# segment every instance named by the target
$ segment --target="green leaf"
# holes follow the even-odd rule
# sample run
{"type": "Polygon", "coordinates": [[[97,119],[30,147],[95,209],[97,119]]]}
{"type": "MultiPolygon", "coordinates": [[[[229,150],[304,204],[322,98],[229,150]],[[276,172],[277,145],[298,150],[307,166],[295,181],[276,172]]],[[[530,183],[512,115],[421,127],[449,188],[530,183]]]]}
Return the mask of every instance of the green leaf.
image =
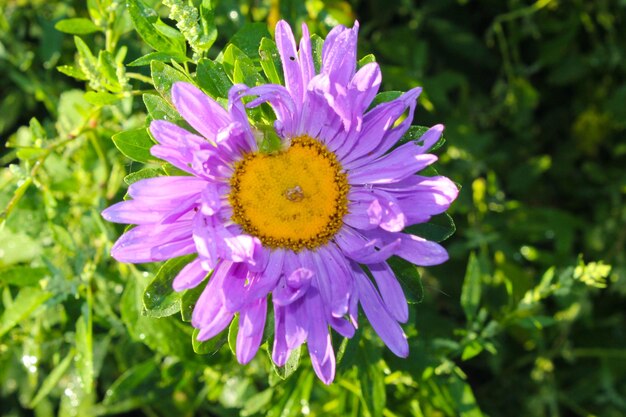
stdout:
{"type": "Polygon", "coordinates": [[[199,329],[194,329],[192,337],[192,344],[193,350],[196,354],[205,355],[212,355],[216,354],[229,339],[229,329],[225,329],[217,335],[210,339],[206,341],[201,342],[196,339],[199,333],[199,329]]]}
{"type": "Polygon", "coordinates": [[[160,377],[157,366],[153,360],[148,360],[129,369],[120,376],[107,390],[103,402],[106,405],[119,403],[130,398],[144,398],[145,402],[150,402],[153,398],[146,394],[151,393],[155,387],[159,384],[160,377]]]}
{"type": "Polygon", "coordinates": [[[171,53],[175,55],[180,54],[184,55],[185,51],[184,46],[184,42],[175,41],[158,30],[156,25],[159,21],[157,13],[151,8],[146,6],[141,0],[128,0],[126,4],[132,21],[135,28],[145,42],[157,51],[162,52],[171,53]]]}
{"type": "Polygon", "coordinates": [[[362,339],[363,343],[358,351],[359,356],[358,373],[363,403],[368,411],[371,417],[382,417],[386,402],[386,395],[383,371],[378,364],[381,358],[381,351],[365,339],[362,339]]]}
{"type": "Polygon", "coordinates": [[[447,213],[443,213],[430,218],[429,222],[410,226],[405,229],[408,233],[416,235],[428,240],[438,242],[444,241],[454,234],[456,230],[456,227],[452,218],[447,213]]]}
{"type": "Polygon", "coordinates": [[[73,65],[62,65],[56,67],[57,71],[81,81],[84,81],[88,79],[88,78],[81,68],[77,67],[73,65]]]}
{"type": "Polygon", "coordinates": [[[29,408],[35,408],[39,402],[45,398],[54,388],[58,386],[60,380],[66,373],[74,358],[74,350],[71,350],[66,356],[47,376],[42,383],[41,386],[29,404],[29,408]]]}
{"type": "Polygon", "coordinates": [[[220,63],[207,59],[201,59],[198,64],[196,74],[198,85],[213,98],[223,97],[224,98],[228,97],[228,90],[232,87],[232,83],[224,70],[224,67],[220,63]]]}
{"type": "Polygon", "coordinates": [[[195,307],[197,301],[204,290],[208,282],[208,278],[205,281],[194,288],[184,291],[182,295],[181,302],[181,317],[183,321],[190,322],[191,320],[193,311],[195,307]]]}
{"type": "Polygon", "coordinates": [[[150,65],[152,77],[155,88],[163,98],[171,102],[171,98],[170,94],[172,85],[176,82],[182,81],[183,82],[193,82],[186,75],[170,66],[158,61],[152,61],[150,65]]]}
{"type": "Polygon", "coordinates": [[[316,73],[320,73],[322,58],[322,52],[324,41],[321,37],[316,34],[311,35],[312,56],[316,73]]]}
{"type": "Polygon", "coordinates": [[[385,92],[378,93],[370,105],[370,109],[382,103],[383,103],[395,100],[403,94],[403,92],[399,91],[383,91],[385,92]]]}
{"type": "Polygon", "coordinates": [[[281,148],[283,143],[280,137],[276,133],[275,129],[271,126],[257,125],[258,130],[263,136],[260,141],[259,148],[262,153],[268,154],[279,151],[281,148]]]}
{"type": "Polygon", "coordinates": [[[153,280],[147,287],[143,295],[143,303],[146,315],[152,317],[164,317],[172,315],[180,311],[180,303],[182,295],[180,292],[176,292],[172,287],[174,279],[185,266],[194,259],[195,255],[187,255],[168,260],[159,270],[153,280]]]}
{"type": "MultiPolygon", "coordinates": [[[[300,360],[302,348],[302,345],[301,345],[291,351],[290,355],[285,364],[285,365],[280,367],[275,365],[273,361],[271,360],[272,367],[277,376],[283,380],[289,378],[298,368],[300,364],[300,360]]],[[[271,354],[268,350],[268,352],[271,357],[271,354]]]]}
{"type": "Polygon", "coordinates": [[[276,43],[271,39],[267,38],[263,38],[260,45],[258,53],[259,53],[261,67],[269,81],[274,84],[283,85],[283,77],[282,66],[276,43]]]}
{"type": "Polygon", "coordinates": [[[199,39],[196,43],[195,47],[204,51],[208,51],[217,38],[218,32],[214,22],[214,11],[211,0],[203,0],[199,7],[200,11],[200,26],[202,30],[202,33],[199,39]]]}
{"type": "Polygon", "coordinates": [[[229,44],[223,54],[223,65],[226,72],[234,83],[243,83],[249,86],[253,86],[263,84],[264,81],[253,61],[242,51],[233,44],[229,44]]]}
{"type": "Polygon", "coordinates": [[[369,54],[365,56],[358,61],[357,67],[360,68],[370,63],[376,62],[376,59],[374,55],[373,54],[369,54]]]}
{"type": "Polygon", "coordinates": [[[19,286],[20,287],[33,286],[38,284],[40,280],[49,275],[49,269],[45,267],[32,267],[20,265],[9,267],[0,270],[0,280],[3,284],[19,286]]]}
{"type": "Polygon", "coordinates": [[[78,320],[76,324],[76,349],[75,364],[77,371],[79,382],[84,394],[89,395],[92,391],[94,387],[93,347],[93,334],[91,314],[88,304],[83,304],[83,315],[78,320]]]}
{"type": "Polygon", "coordinates": [[[399,257],[393,256],[387,260],[401,286],[409,304],[421,303],[423,297],[423,288],[421,278],[417,267],[413,264],[399,257]]]}
{"type": "Polygon", "coordinates": [[[253,61],[258,60],[258,52],[263,38],[269,38],[270,36],[266,23],[246,23],[234,34],[230,40],[230,43],[234,45],[253,61]]]}
{"type": "Polygon", "coordinates": [[[236,355],[236,347],[237,335],[239,327],[239,314],[235,314],[234,318],[231,322],[229,326],[228,333],[228,341],[229,347],[233,355],[236,355]]]}
{"type": "Polygon", "coordinates": [[[147,162],[157,160],[150,153],[150,149],[155,143],[150,137],[145,127],[122,132],[117,134],[112,137],[113,142],[120,152],[130,159],[139,162],[147,162]]]}
{"type": "Polygon", "coordinates": [[[152,61],[158,61],[167,63],[173,60],[177,62],[181,63],[189,61],[189,58],[182,54],[171,53],[167,52],[151,52],[133,61],[126,65],[131,66],[141,66],[150,65],[152,61]]]}
{"type": "Polygon", "coordinates": [[[85,99],[88,103],[96,105],[107,105],[115,103],[121,99],[119,96],[105,92],[96,92],[90,91],[85,93],[85,99]]]}
{"type": "Polygon", "coordinates": [[[57,22],[54,27],[58,30],[65,33],[76,35],[81,35],[93,33],[102,30],[90,20],[85,18],[69,18],[57,22]]]}
{"type": "Polygon", "coordinates": [[[33,311],[47,300],[52,295],[38,288],[30,287],[24,287],[19,292],[17,296],[10,305],[5,305],[5,309],[0,319],[0,337],[4,336],[6,333],[19,323],[25,320],[33,311]]]}
{"type": "Polygon", "coordinates": [[[469,322],[472,322],[478,310],[481,296],[481,270],[479,261],[473,251],[469,257],[461,294],[461,305],[469,322]]]}
{"type": "Polygon", "coordinates": [[[158,177],[163,175],[163,171],[158,168],[145,168],[135,172],[131,173],[124,177],[124,181],[128,186],[140,180],[150,178],[158,177]]]}
{"type": "Polygon", "coordinates": [[[143,100],[150,117],[154,120],[166,120],[172,122],[178,122],[182,120],[182,118],[170,103],[158,95],[152,94],[143,94],[143,100]]]}

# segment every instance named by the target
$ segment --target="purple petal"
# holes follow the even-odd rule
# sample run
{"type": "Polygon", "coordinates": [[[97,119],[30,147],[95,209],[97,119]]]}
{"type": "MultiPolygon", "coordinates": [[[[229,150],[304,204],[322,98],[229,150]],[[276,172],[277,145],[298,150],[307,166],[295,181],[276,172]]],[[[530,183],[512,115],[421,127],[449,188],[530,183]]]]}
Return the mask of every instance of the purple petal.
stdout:
{"type": "Polygon", "coordinates": [[[352,230],[348,227],[344,227],[335,237],[337,243],[345,255],[358,262],[365,264],[381,262],[387,259],[395,253],[401,245],[401,241],[400,237],[385,243],[376,238],[372,239],[368,239],[352,230]]]}
{"type": "Polygon", "coordinates": [[[168,176],[166,177],[157,177],[140,180],[130,185],[128,189],[128,193],[133,199],[151,200],[156,204],[160,204],[176,199],[186,198],[195,194],[199,194],[209,183],[204,179],[188,176],[168,176]]]}
{"type": "Polygon", "coordinates": [[[195,252],[189,245],[192,231],[191,221],[182,221],[177,223],[160,225],[158,224],[140,225],[123,234],[116,242],[111,249],[111,255],[120,262],[137,263],[152,262],[164,260],[174,257],[195,252]],[[159,254],[155,253],[155,249],[174,243],[179,244],[190,250],[181,252],[180,247],[170,252],[166,252],[159,254]]]}
{"type": "Polygon", "coordinates": [[[335,358],[327,323],[323,315],[323,306],[320,296],[314,292],[309,292],[305,301],[308,319],[308,338],[307,342],[312,364],[315,371],[319,378],[327,385],[331,383],[334,378],[335,372],[335,358]]]}
{"type": "Polygon", "coordinates": [[[304,88],[301,70],[294,37],[291,28],[285,21],[281,20],[276,25],[275,37],[277,48],[281,58],[285,79],[285,84],[289,92],[297,104],[303,102],[304,88]]]}
{"type": "Polygon", "coordinates": [[[422,89],[418,87],[411,90],[394,100],[380,104],[370,111],[364,117],[362,131],[354,147],[342,159],[342,165],[347,169],[354,169],[370,162],[386,152],[406,133],[412,122],[417,99],[422,89]],[[408,113],[405,119],[397,126],[393,127],[397,120],[404,115],[408,108],[408,113]]]}
{"type": "Polygon", "coordinates": [[[229,115],[220,104],[208,96],[192,84],[182,82],[178,82],[172,85],[171,93],[173,104],[184,119],[197,131],[209,140],[213,140],[219,130],[228,125],[232,121],[229,115]]]}
{"type": "Polygon", "coordinates": [[[394,235],[401,238],[401,246],[396,250],[395,254],[416,265],[423,266],[430,266],[440,264],[448,260],[448,253],[442,246],[435,242],[429,241],[417,236],[403,233],[394,234],[394,235]]]}
{"type": "Polygon", "coordinates": [[[400,357],[407,357],[409,352],[408,343],[400,325],[392,317],[382,302],[378,293],[369,279],[363,272],[358,265],[354,265],[353,269],[356,274],[356,282],[358,289],[360,302],[365,314],[376,332],[393,353],[400,357]]]}
{"type": "Polygon", "coordinates": [[[200,259],[195,259],[189,263],[178,273],[173,282],[173,289],[177,292],[196,287],[201,282],[205,279],[208,274],[208,272],[202,268],[200,259]]]}
{"type": "Polygon", "coordinates": [[[302,37],[300,41],[299,47],[300,69],[302,76],[303,85],[304,89],[306,89],[310,80],[315,76],[315,71],[313,59],[312,55],[312,51],[309,31],[306,23],[302,23],[302,37]]]}
{"type": "Polygon", "coordinates": [[[352,78],[356,69],[356,47],[359,25],[356,21],[352,29],[347,29],[341,26],[335,27],[329,34],[324,42],[322,54],[322,65],[321,72],[330,75],[333,82],[342,85],[347,85],[352,78]]]}
{"type": "Polygon", "coordinates": [[[274,336],[274,340],[272,352],[272,361],[278,366],[284,366],[289,356],[291,350],[287,348],[285,321],[285,309],[286,308],[274,305],[274,317],[275,323],[274,336]]]}
{"type": "Polygon", "coordinates": [[[361,167],[353,170],[349,172],[349,182],[352,184],[381,184],[399,181],[423,169],[437,160],[437,156],[430,154],[421,154],[421,148],[412,142],[403,145],[377,160],[361,167]]]}
{"type": "Polygon", "coordinates": [[[258,299],[241,310],[239,321],[239,327],[236,344],[236,353],[238,361],[242,364],[248,363],[255,355],[260,345],[263,334],[263,330],[265,325],[267,310],[267,299],[264,297],[258,299]]]}
{"type": "Polygon", "coordinates": [[[387,263],[380,263],[376,264],[371,264],[367,266],[375,280],[383,300],[387,309],[394,319],[400,322],[406,322],[408,319],[408,304],[402,289],[393,272],[387,263]]]}

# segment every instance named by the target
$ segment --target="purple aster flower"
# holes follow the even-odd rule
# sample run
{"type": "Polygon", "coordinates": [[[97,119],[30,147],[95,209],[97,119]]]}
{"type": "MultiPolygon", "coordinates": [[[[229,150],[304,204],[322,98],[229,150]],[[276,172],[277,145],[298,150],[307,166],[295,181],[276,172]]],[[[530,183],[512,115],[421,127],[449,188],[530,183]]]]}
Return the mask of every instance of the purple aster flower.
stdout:
{"type": "Polygon", "coordinates": [[[260,346],[271,294],[275,325],[272,359],[279,366],[284,365],[291,351],[306,342],[315,372],[328,385],[334,378],[335,360],[329,328],[350,339],[356,330],[359,304],[378,335],[396,356],[407,357],[408,344],[400,324],[408,320],[408,305],[400,285],[387,261],[393,254],[422,267],[447,261],[447,253],[439,244],[402,232],[407,226],[428,221],[434,215],[444,212],[457,195],[457,188],[448,178],[415,175],[438,158],[426,152],[439,140],[443,125],[432,126],[421,138],[392,149],[411,124],[420,88],[413,89],[395,99],[368,110],[382,82],[379,66],[372,62],[356,70],[357,23],[351,30],[339,25],[324,40],[320,73],[315,71],[307,26],[298,48],[290,28],[283,20],[277,24],[275,36],[287,85],[232,86],[227,110],[191,84],[175,83],[171,92],[173,104],[195,133],[163,120],[152,121],[149,129],[158,142],[151,150],[152,154],[191,174],[186,176],[159,177],[142,180],[129,186],[130,199],[107,208],[102,215],[109,221],[138,225],[121,236],[112,249],[112,257],[122,262],[140,263],[158,261],[189,254],[198,254],[175,278],[174,289],[180,291],[197,286],[213,271],[192,315],[192,325],[199,329],[198,340],[206,340],[218,334],[239,314],[236,354],[240,364],[251,360],[260,346]],[[259,152],[259,132],[249,121],[245,108],[268,102],[276,113],[275,130],[281,140],[281,149],[272,153],[259,152]],[[244,106],[242,99],[248,95],[254,98],[244,106]]]}

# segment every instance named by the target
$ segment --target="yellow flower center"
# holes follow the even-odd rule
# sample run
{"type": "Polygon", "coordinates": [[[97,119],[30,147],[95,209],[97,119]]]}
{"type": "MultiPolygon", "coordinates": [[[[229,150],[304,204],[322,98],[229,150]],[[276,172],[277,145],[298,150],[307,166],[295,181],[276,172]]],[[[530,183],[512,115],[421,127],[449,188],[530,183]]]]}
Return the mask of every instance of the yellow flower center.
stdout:
{"type": "Polygon", "coordinates": [[[301,136],[292,139],[290,148],[274,154],[253,153],[247,155],[235,165],[235,171],[230,181],[231,189],[229,200],[233,208],[232,220],[240,225],[246,233],[258,237],[264,245],[274,248],[286,248],[296,251],[306,248],[313,249],[326,243],[335,235],[342,225],[342,220],[347,212],[347,194],[349,188],[346,175],[343,171],[335,155],[319,142],[307,136],[301,136]]]}

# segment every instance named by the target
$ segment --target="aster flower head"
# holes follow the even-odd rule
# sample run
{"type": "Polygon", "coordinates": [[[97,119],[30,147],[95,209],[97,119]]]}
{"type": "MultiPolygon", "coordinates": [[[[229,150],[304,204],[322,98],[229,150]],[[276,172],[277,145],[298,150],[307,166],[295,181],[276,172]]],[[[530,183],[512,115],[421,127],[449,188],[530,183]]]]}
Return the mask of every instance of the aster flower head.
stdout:
{"type": "Polygon", "coordinates": [[[188,131],[168,121],[154,120],[149,129],[158,142],[150,153],[187,172],[189,176],[156,177],[133,183],[127,192],[132,199],[116,204],[102,212],[106,220],[137,225],[122,235],[112,248],[112,256],[122,262],[139,263],[161,261],[184,255],[198,254],[174,279],[173,290],[180,291],[198,286],[210,276],[192,314],[192,325],[199,329],[198,340],[206,340],[220,333],[239,314],[236,353],[238,361],[245,364],[254,357],[262,341],[269,302],[274,315],[273,362],[282,367],[292,351],[306,342],[315,372],[327,384],[334,379],[335,362],[330,329],[347,338],[354,336],[360,306],[377,333],[395,355],[407,357],[408,343],[400,324],[409,318],[406,298],[387,260],[395,255],[422,267],[447,261],[447,252],[438,244],[402,231],[409,225],[426,222],[434,215],[444,212],[457,195],[457,188],[448,178],[415,175],[438,158],[426,152],[439,140],[444,126],[432,126],[417,142],[412,141],[393,148],[411,125],[420,87],[409,91],[397,98],[369,109],[382,81],[379,66],[372,61],[357,70],[356,51],[358,22],[350,29],[338,25],[328,35],[323,45],[320,72],[315,69],[307,26],[302,26],[303,36],[298,45],[288,24],[281,20],[276,27],[275,37],[283,68],[285,85],[232,86],[226,109],[190,83],[175,83],[171,92],[173,105],[195,132],[188,131]],[[271,153],[259,151],[259,126],[251,126],[246,109],[269,103],[276,117],[273,127],[281,146],[271,153]]]}

